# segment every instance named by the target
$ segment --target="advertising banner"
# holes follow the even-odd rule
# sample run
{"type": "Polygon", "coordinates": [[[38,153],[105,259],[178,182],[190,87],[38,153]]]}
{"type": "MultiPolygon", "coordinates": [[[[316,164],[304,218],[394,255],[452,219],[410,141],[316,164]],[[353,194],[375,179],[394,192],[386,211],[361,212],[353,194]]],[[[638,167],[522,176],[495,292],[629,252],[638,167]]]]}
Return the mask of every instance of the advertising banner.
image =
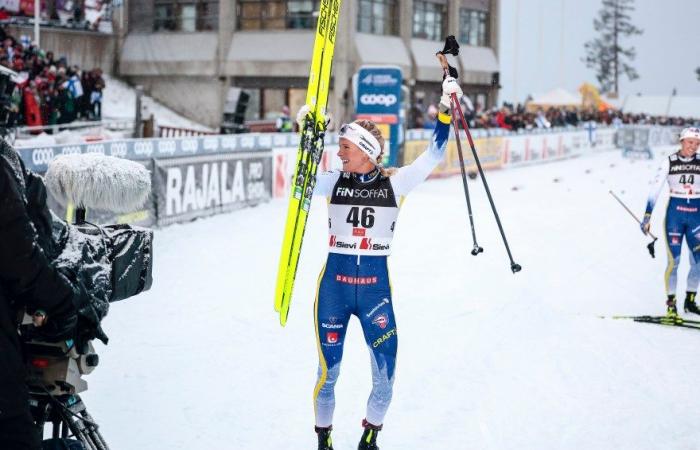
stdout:
{"type": "Polygon", "coordinates": [[[199,217],[230,211],[257,204],[270,199],[272,186],[272,160],[270,152],[252,152],[181,158],[172,158],[155,161],[155,190],[158,215],[157,225],[167,225],[172,223],[189,221],[199,217]]]}
{"type": "Polygon", "coordinates": [[[358,73],[356,105],[356,119],[362,119],[371,120],[377,124],[388,144],[387,154],[385,161],[389,167],[397,164],[400,131],[399,111],[400,113],[401,99],[402,73],[400,68],[392,66],[384,67],[361,67],[358,73]]]}

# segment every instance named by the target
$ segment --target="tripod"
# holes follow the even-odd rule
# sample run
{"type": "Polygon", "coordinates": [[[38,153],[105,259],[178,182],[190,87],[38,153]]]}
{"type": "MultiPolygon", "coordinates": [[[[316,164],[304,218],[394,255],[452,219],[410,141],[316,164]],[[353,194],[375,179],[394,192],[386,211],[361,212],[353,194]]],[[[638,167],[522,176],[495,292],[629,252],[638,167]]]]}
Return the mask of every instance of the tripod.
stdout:
{"type": "Polygon", "coordinates": [[[52,435],[53,439],[63,439],[71,437],[81,442],[86,450],[108,450],[109,448],[99,431],[99,427],[87,411],[85,405],[78,394],[55,396],[48,392],[42,393],[31,392],[30,408],[38,430],[42,431],[47,423],[53,424],[52,435]]]}

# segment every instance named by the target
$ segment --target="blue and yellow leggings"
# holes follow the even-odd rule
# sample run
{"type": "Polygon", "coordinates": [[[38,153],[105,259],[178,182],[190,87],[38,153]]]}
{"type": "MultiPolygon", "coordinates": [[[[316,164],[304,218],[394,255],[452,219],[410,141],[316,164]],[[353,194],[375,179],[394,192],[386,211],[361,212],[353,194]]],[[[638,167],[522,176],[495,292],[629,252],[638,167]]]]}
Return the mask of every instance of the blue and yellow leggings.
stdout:
{"type": "Polygon", "coordinates": [[[314,393],[316,427],[326,427],[331,426],[335,404],[334,388],[340,371],[345,336],[350,317],[354,315],[359,319],[371,357],[373,387],[367,404],[366,419],[370,424],[381,425],[391,401],[397,350],[397,329],[394,316],[386,256],[359,256],[330,253],[325,267],[320,276],[318,295],[315,304],[315,320],[319,359],[318,379],[314,393]]]}

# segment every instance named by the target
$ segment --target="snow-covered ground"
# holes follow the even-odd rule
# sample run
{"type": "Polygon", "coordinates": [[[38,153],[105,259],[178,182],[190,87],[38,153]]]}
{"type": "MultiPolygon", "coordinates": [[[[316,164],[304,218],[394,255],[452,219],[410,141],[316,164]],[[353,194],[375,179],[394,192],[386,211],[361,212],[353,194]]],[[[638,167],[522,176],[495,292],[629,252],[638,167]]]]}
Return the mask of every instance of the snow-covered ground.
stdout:
{"type": "MultiPolygon", "coordinates": [[[[658,161],[630,161],[610,152],[552,164],[487,173],[488,179],[516,260],[524,270],[513,276],[480,182],[471,182],[478,238],[486,253],[470,256],[471,239],[460,177],[426,182],[407,198],[398,223],[390,265],[400,340],[395,395],[379,440],[382,450],[525,449],[615,449],[644,450],[700,448],[700,413],[694,393],[700,370],[699,331],[598,318],[610,314],[664,314],[664,242],[657,242],[657,259],[650,259],[646,249],[647,237],[607,192],[614,189],[636,212],[642,212],[649,181],[658,161]]],[[[154,287],[146,294],[113,305],[103,326],[112,339],[108,347],[100,347],[101,365],[89,378],[90,390],[82,396],[113,449],[310,449],[316,446],[311,398],[316,376],[317,359],[312,312],[316,279],[326,257],[326,213],[323,199],[314,200],[288,326],[281,329],[271,306],[286,205],[281,199],[258,207],[156,231],[154,287]]],[[[334,445],[337,450],[355,449],[361,433],[360,423],[371,386],[368,353],[355,318],[348,330],[343,366],[337,388],[334,445]]],[[[661,234],[663,198],[652,220],[652,230],[661,234]]],[[[687,260],[684,248],[678,292],[684,291],[687,260]]]]}
{"type": "MultiPolygon", "coordinates": [[[[136,92],[134,87],[116,78],[105,76],[106,87],[104,91],[103,106],[103,116],[105,120],[114,119],[135,119],[136,92]]],[[[148,115],[153,114],[156,120],[158,125],[187,128],[205,131],[213,131],[211,129],[191,120],[186,118],[160,103],[149,96],[144,94],[142,98],[142,107],[144,110],[144,114],[143,118],[146,119],[148,115]]]]}

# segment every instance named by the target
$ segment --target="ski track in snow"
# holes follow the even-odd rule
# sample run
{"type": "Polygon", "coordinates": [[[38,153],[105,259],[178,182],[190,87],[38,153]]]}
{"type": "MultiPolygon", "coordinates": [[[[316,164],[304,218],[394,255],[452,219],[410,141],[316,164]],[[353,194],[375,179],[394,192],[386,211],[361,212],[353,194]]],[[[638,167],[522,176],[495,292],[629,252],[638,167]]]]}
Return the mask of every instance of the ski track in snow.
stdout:
{"type": "MultiPolygon", "coordinates": [[[[402,209],[389,262],[400,341],[394,399],[378,442],[382,449],[695,449],[700,448],[699,410],[692,389],[698,380],[700,332],[596,317],[617,314],[664,314],[663,272],[666,264],[664,239],[656,242],[657,258],[652,260],[646,251],[647,237],[607,192],[611,188],[641,216],[652,172],[671,148],[657,149],[655,161],[624,160],[614,151],[562,162],[486,173],[516,262],[523,266],[523,272],[513,275],[480,181],[470,181],[478,241],[486,251],[475,258],[469,254],[472,244],[460,177],[427,181],[409,196],[402,209]]],[[[101,365],[88,379],[91,389],[82,396],[112,448],[165,449],[316,449],[311,398],[317,366],[312,310],[318,275],[327,254],[326,206],[323,198],[313,203],[287,328],[280,328],[272,303],[287,200],[275,200],[257,207],[156,231],[154,285],[150,292],[114,305],[103,325],[111,339],[109,347],[99,346],[101,365]]],[[[356,449],[371,383],[369,358],[357,319],[350,320],[343,365],[337,386],[334,443],[336,450],[356,449]]],[[[663,197],[653,216],[652,231],[662,237],[663,197]]],[[[682,297],[687,271],[687,250],[684,246],[678,291],[682,297]]]]}

